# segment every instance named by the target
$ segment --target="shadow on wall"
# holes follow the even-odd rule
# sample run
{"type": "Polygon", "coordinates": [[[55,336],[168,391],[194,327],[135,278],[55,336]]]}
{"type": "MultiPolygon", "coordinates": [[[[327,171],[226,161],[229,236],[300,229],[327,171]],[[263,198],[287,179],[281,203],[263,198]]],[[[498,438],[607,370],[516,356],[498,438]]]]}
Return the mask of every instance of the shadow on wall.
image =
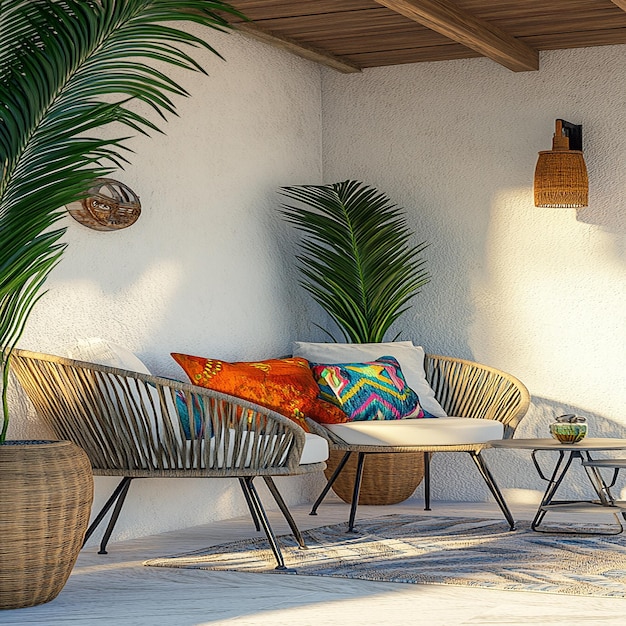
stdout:
{"type": "MultiPolygon", "coordinates": [[[[462,203],[461,199],[453,197],[444,202],[431,195],[426,187],[413,188],[412,194],[392,196],[399,206],[406,206],[408,222],[414,233],[414,243],[426,240],[429,244],[423,254],[431,279],[411,302],[409,311],[392,327],[391,338],[400,331],[402,339],[412,339],[416,345],[423,345],[428,352],[473,360],[469,333],[475,314],[470,276],[481,268],[483,263],[479,255],[486,246],[487,226],[489,216],[477,210],[468,210],[457,216],[451,211],[462,203]],[[476,238],[471,245],[467,244],[468,233],[476,238]],[[430,207],[437,207],[436,211],[429,210],[430,207]]],[[[488,207],[487,199],[481,197],[472,201],[472,206],[476,207],[483,200],[488,207]]]]}
{"type": "Polygon", "coordinates": [[[548,399],[533,396],[529,410],[516,429],[515,438],[532,438],[536,437],[545,438],[550,437],[549,426],[557,416],[572,413],[586,418],[588,425],[588,437],[603,437],[626,438],[626,429],[624,425],[602,416],[579,407],[548,399]]]}
{"type": "Polygon", "coordinates": [[[604,203],[600,206],[596,205],[592,205],[577,210],[577,221],[584,223],[598,226],[607,232],[618,235],[622,235],[626,234],[626,204],[616,196],[615,202],[610,204],[604,203]]]}
{"type": "MultiPolygon", "coordinates": [[[[573,405],[566,404],[545,398],[533,397],[529,411],[516,430],[514,438],[550,438],[549,425],[557,416],[571,413],[587,418],[589,436],[595,438],[626,438],[626,426],[615,421],[573,405]]],[[[538,503],[547,484],[539,479],[532,463],[529,451],[497,450],[495,458],[489,457],[492,462],[492,468],[498,476],[510,474],[502,479],[504,491],[511,504],[533,502],[538,503]],[[509,468],[517,468],[512,473],[509,468]]],[[[558,492],[559,498],[584,499],[594,498],[589,481],[581,464],[575,461],[558,492]]],[[[546,471],[551,471],[558,456],[554,451],[539,454],[539,461],[546,471]]],[[[615,497],[622,498],[626,490],[626,473],[621,472],[612,492],[615,497]]],[[[626,457],[626,450],[620,451],[595,452],[591,455],[595,458],[617,458],[626,457]]],[[[606,473],[605,480],[611,481],[610,473],[606,473]]]]}

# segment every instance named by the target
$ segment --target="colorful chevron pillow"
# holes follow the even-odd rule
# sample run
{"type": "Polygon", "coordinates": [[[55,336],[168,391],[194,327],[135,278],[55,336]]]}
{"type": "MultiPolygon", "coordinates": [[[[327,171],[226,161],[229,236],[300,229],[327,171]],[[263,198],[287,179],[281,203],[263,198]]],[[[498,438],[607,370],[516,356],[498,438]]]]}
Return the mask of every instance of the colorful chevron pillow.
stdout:
{"type": "Polygon", "coordinates": [[[426,417],[421,407],[417,394],[409,388],[397,360],[390,356],[383,356],[371,362],[363,363],[321,364],[311,364],[311,369],[320,388],[320,397],[339,406],[346,414],[349,421],[386,420],[426,417]]]}

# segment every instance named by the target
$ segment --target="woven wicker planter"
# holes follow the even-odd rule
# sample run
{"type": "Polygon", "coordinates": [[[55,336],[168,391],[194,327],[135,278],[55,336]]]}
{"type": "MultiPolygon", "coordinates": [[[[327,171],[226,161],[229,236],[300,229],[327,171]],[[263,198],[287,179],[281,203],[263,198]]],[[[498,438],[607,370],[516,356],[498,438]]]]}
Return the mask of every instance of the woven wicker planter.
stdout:
{"type": "Polygon", "coordinates": [[[13,441],[0,446],[0,520],[2,531],[0,541],[0,609],[20,608],[45,603],[55,598],[65,585],[81,548],[88,523],[93,496],[93,480],[91,466],[87,456],[79,447],[69,441],[45,442],[13,441]]]}
{"type": "MultiPolygon", "coordinates": [[[[368,454],[365,459],[359,499],[359,504],[370,505],[385,505],[399,503],[410,497],[422,480],[424,471],[423,452],[412,453],[368,454]]],[[[357,464],[358,454],[354,453],[333,485],[333,490],[344,502],[351,503],[357,464]]],[[[344,451],[331,451],[325,472],[327,478],[329,478],[343,456],[344,451]]]]}

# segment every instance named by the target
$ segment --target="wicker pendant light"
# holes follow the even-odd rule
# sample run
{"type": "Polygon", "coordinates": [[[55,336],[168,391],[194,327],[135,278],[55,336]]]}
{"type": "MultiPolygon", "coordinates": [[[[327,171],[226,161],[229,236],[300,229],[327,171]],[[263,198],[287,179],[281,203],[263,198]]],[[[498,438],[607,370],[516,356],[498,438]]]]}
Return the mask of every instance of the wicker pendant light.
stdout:
{"type": "Polygon", "coordinates": [[[588,176],[582,150],[582,128],[557,118],[552,150],[540,152],[535,171],[534,182],[534,196],[535,206],[542,207],[565,208],[576,208],[588,206],[588,176]],[[574,149],[570,149],[570,138],[572,145],[574,149]],[[565,129],[571,136],[564,134],[565,129]]]}

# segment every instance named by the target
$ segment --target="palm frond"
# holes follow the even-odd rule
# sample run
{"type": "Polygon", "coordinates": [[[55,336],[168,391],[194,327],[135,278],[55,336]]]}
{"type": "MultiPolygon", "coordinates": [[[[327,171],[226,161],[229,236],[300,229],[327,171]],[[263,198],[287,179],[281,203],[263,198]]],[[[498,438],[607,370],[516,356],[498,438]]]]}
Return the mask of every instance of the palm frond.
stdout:
{"type": "MultiPolygon", "coordinates": [[[[298,268],[303,277],[301,284],[338,325],[347,341],[358,343],[382,341],[390,327],[409,307],[409,302],[429,280],[421,255],[427,244],[411,245],[412,234],[407,226],[403,212],[378,191],[357,181],[348,180],[330,185],[316,186],[310,185],[281,188],[281,194],[300,204],[282,206],[282,213],[286,219],[305,235],[301,243],[303,253],[297,256],[298,268]]],[[[330,331],[323,329],[333,339],[330,331]]]]}
{"type": "Polygon", "coordinates": [[[54,227],[65,216],[64,206],[83,198],[94,178],[107,175],[125,162],[126,135],[105,139],[93,138],[99,128],[114,123],[144,134],[160,131],[156,123],[132,108],[136,101],[146,105],[162,118],[175,113],[175,98],[189,95],[185,89],[156,67],[154,62],[203,73],[203,68],[191,56],[190,51],[203,49],[219,55],[207,41],[177,26],[190,21],[220,32],[228,30],[227,14],[243,17],[227,3],[203,0],[0,0],[0,361],[3,420],[0,443],[5,440],[8,418],[6,379],[10,353],[23,332],[31,310],[41,296],[45,280],[62,255],[65,245],[61,241],[66,229],[54,227]]]}

